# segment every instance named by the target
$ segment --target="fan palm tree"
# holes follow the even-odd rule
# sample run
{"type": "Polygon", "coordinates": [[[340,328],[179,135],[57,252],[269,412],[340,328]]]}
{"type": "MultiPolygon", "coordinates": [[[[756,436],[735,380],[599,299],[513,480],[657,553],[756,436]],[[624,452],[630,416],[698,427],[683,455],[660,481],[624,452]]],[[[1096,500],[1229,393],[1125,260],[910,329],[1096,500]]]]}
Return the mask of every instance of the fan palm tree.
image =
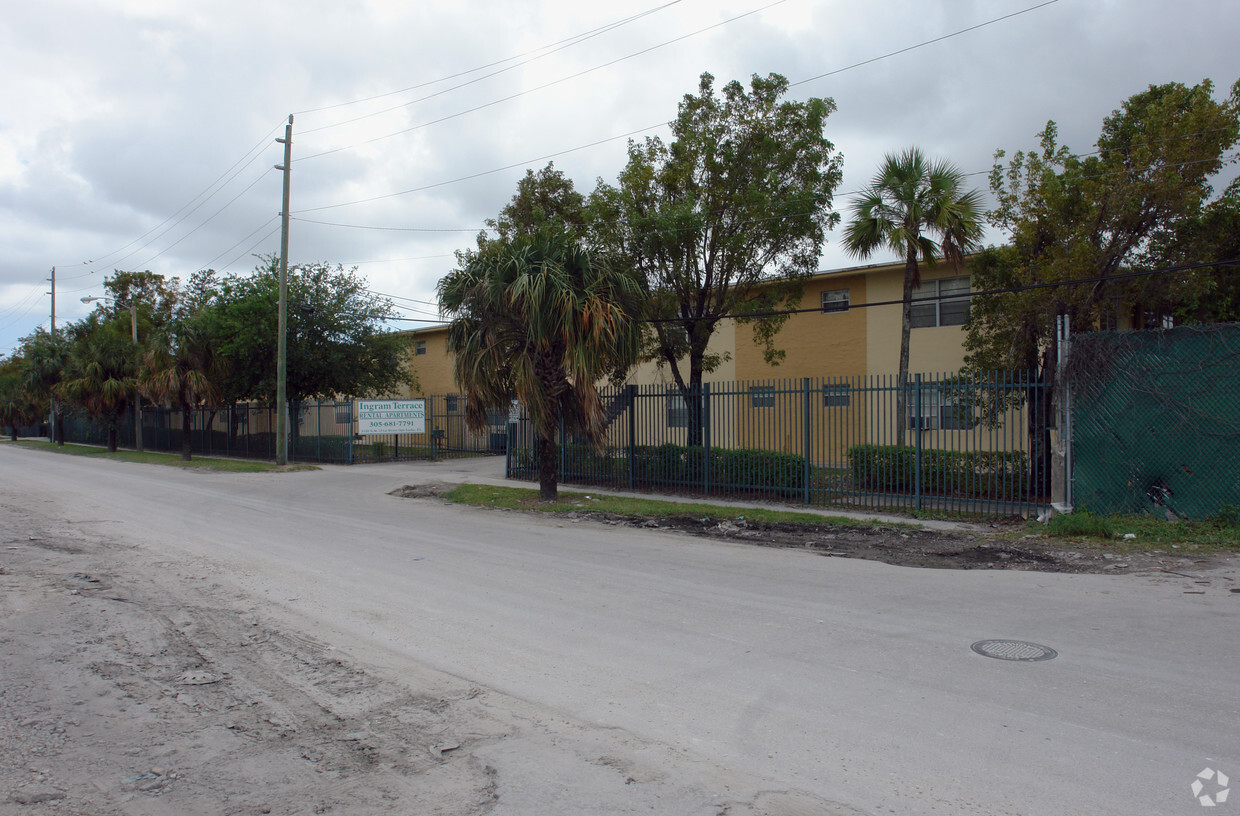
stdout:
{"type": "Polygon", "coordinates": [[[462,266],[441,279],[438,290],[441,307],[453,316],[447,343],[455,358],[454,377],[466,395],[466,422],[477,432],[485,426],[487,410],[508,405],[514,397],[526,407],[537,436],[540,496],[545,502],[557,499],[555,436],[562,422],[597,445],[605,429],[603,407],[595,386],[600,379],[635,360],[640,340],[641,289],[635,279],[583,247],[570,232],[545,230],[490,242],[477,252],[462,255],[462,266]]]}
{"type": "Polygon", "coordinates": [[[904,445],[907,422],[906,400],[913,291],[920,286],[920,261],[932,266],[942,257],[962,269],[965,255],[979,246],[984,224],[980,191],[963,191],[964,173],[949,161],[929,161],[918,148],[913,147],[899,154],[888,154],[871,183],[853,203],[853,215],[845,229],[843,245],[850,253],[863,259],[882,249],[888,249],[902,256],[905,264],[899,373],[897,444],[904,445]]]}
{"type": "Polygon", "coordinates": [[[220,381],[223,371],[223,359],[215,354],[215,338],[206,321],[200,317],[178,321],[145,355],[139,386],[143,394],[149,399],[181,408],[182,418],[182,458],[187,461],[192,458],[192,411],[202,405],[216,403],[221,397],[220,381]]]}
{"type": "Polygon", "coordinates": [[[67,360],[62,379],[53,388],[54,393],[94,418],[103,422],[108,430],[107,447],[110,453],[117,451],[118,421],[136,391],[136,355],[129,331],[128,320],[105,322],[98,313],[93,313],[72,328],[67,360]]]}
{"type": "Polygon", "coordinates": [[[0,427],[7,425],[10,429],[10,439],[16,441],[19,426],[31,424],[37,421],[42,407],[25,384],[25,360],[18,355],[0,361],[0,427]]]}

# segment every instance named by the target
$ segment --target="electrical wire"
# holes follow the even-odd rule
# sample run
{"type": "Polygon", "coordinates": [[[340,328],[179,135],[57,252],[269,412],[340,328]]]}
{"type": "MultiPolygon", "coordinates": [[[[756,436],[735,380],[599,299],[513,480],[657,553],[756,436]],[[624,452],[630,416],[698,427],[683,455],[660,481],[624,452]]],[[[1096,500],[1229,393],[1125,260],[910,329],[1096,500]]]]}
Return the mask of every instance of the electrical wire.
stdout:
{"type": "Polygon", "coordinates": [[[821,74],[791,83],[788,87],[794,87],[860,67],[934,44],[1034,11],[1059,2],[1059,0],[1048,0],[1039,4],[1005,15],[929,40],[821,74]]]}
{"type": "MultiPolygon", "coordinates": [[[[217,185],[221,186],[181,218],[170,225],[168,230],[180,223],[200,207],[246,168],[261,156],[261,149],[268,144],[268,140],[284,126],[283,122],[262,137],[259,142],[205,188],[174,213],[142,235],[121,247],[98,258],[77,263],[56,265],[66,268],[102,263],[106,258],[122,252],[140,242],[172,221],[200,198],[217,185]]],[[[131,256],[132,252],[112,263],[117,262],[131,256]]],[[[85,276],[85,274],[64,279],[69,280],[85,276]]],[[[165,230],[151,242],[169,231],[165,230]]],[[[134,252],[150,243],[137,247],[134,252]]],[[[88,274],[93,274],[98,270],[91,270],[88,274]]]]}
{"type": "MultiPolygon", "coordinates": [[[[331,129],[407,108],[413,105],[477,83],[546,57],[610,31],[676,4],[683,0],[673,1],[596,30],[571,41],[561,41],[566,43],[544,53],[470,80],[395,106],[386,108],[328,125],[302,130],[303,135],[331,129]]],[[[436,83],[444,80],[436,80],[414,88],[436,83]]]]}
{"type": "MultiPolygon", "coordinates": [[[[560,46],[567,47],[655,13],[683,1],[673,0],[672,1],[628,17],[524,52],[450,75],[397,90],[350,101],[294,112],[294,115],[310,114],[377,100],[458,78],[516,60],[522,60],[530,55],[552,48],[561,50],[560,46]]],[[[525,60],[522,64],[533,60],[525,60]]]]}
{"type": "Polygon", "coordinates": [[[667,126],[667,123],[660,123],[564,150],[553,152],[534,158],[457,178],[363,199],[329,205],[293,210],[293,214],[319,211],[338,208],[377,201],[424,191],[490,175],[521,167],[527,167],[531,164],[593,147],[623,138],[628,138],[652,130],[667,126]]]}
{"type": "Polygon", "coordinates": [[[720,22],[593,67],[483,104],[394,132],[352,144],[323,151],[296,159],[295,162],[306,161],[367,145],[457,118],[539,91],[546,89],[645,54],[761,12],[788,1],[786,0],[774,0],[768,4],[720,22]]]}

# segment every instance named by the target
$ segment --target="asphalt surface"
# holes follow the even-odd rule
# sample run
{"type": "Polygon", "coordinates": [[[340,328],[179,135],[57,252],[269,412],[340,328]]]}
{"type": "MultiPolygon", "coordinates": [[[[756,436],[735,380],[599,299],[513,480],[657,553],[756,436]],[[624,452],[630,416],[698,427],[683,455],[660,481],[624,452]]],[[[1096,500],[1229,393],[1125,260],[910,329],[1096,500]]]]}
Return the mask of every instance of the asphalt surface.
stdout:
{"type": "Polygon", "coordinates": [[[434,499],[395,499],[389,490],[430,481],[478,480],[480,463],[358,466],[279,474],[223,474],[62,457],[0,445],[0,478],[9,494],[52,503],[66,519],[149,551],[152,560],[211,562],[234,588],[351,654],[381,664],[447,673],[606,735],[658,745],[677,758],[668,775],[696,768],[786,797],[766,813],[1035,814],[1183,814],[1203,812],[1189,785],[1210,767],[1240,781],[1240,655],[1237,651],[1240,576],[1235,569],[1199,574],[1072,575],[1023,572],[923,570],[639,530],[448,506],[434,499]],[[983,658],[970,645],[989,638],[1031,641],[1058,651],[1052,660],[1021,662],[983,658]]]}

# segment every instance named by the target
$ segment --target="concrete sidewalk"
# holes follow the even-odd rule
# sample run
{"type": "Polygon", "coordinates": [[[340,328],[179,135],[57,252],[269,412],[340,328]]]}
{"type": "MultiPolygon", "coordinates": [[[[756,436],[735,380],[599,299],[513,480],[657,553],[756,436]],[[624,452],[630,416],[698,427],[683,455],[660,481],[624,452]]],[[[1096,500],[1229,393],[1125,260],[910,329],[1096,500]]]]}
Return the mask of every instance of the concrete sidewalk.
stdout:
{"type": "MultiPolygon", "coordinates": [[[[755,508],[801,512],[866,521],[910,524],[933,530],[979,533],[990,532],[991,526],[984,524],[931,519],[920,519],[894,514],[869,512],[837,507],[828,508],[790,503],[711,497],[684,496],[647,492],[619,490],[592,485],[581,485],[562,481],[562,489],[601,495],[654,499],[682,503],[706,503],[740,509],[755,508]]],[[[436,462],[418,461],[373,465],[354,465],[350,467],[382,467],[386,469],[397,468],[409,475],[409,484],[423,483],[433,481],[450,484],[469,483],[519,487],[537,487],[537,483],[504,478],[504,456],[484,456],[441,460],[436,462]]]]}

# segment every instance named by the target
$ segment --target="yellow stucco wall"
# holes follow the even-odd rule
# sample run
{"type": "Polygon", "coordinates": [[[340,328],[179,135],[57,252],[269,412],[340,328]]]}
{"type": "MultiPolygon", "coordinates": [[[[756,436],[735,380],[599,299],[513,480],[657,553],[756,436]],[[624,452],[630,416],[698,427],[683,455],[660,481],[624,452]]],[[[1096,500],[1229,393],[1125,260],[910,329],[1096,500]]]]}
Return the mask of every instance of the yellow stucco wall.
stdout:
{"type": "Polygon", "coordinates": [[[744,381],[814,377],[858,376],[867,373],[866,335],[869,309],[851,307],[867,301],[868,283],[866,276],[859,274],[827,274],[808,282],[799,308],[815,310],[792,315],[775,338],[775,347],[786,352],[783,361],[773,367],[765,362],[762,348],[753,342],[753,331],[750,325],[736,326],[736,379],[744,381]],[[819,312],[823,291],[849,290],[850,308],[847,312],[819,312]]]}
{"type": "Polygon", "coordinates": [[[453,360],[447,349],[448,327],[435,327],[426,329],[420,329],[409,332],[409,357],[410,365],[419,382],[419,387],[407,389],[405,396],[413,397],[427,395],[455,394],[459,391],[454,381],[453,360]],[[426,342],[426,353],[420,356],[415,353],[416,343],[426,342]]]}
{"type": "MultiPolygon", "coordinates": [[[[954,373],[963,365],[965,332],[962,326],[912,328],[910,338],[910,373],[954,373]]],[[[871,307],[867,329],[867,367],[869,374],[896,375],[899,369],[901,326],[901,305],[897,303],[891,305],[871,307]]],[[[866,277],[870,302],[900,301],[903,294],[903,265],[879,268],[866,277]]],[[[921,266],[922,282],[962,275],[950,265],[941,263],[932,268],[921,266]]]]}
{"type": "MultiPolygon", "coordinates": [[[[708,344],[707,350],[709,354],[724,354],[726,359],[713,371],[704,375],[704,382],[727,382],[737,379],[737,361],[735,351],[737,343],[735,324],[728,319],[719,323],[708,344]]],[[[660,367],[653,362],[646,362],[640,364],[632,370],[626,380],[626,384],[645,385],[672,385],[676,381],[667,365],[660,367]]],[[[687,381],[689,374],[687,361],[682,360],[680,366],[681,374],[687,381]]]]}

